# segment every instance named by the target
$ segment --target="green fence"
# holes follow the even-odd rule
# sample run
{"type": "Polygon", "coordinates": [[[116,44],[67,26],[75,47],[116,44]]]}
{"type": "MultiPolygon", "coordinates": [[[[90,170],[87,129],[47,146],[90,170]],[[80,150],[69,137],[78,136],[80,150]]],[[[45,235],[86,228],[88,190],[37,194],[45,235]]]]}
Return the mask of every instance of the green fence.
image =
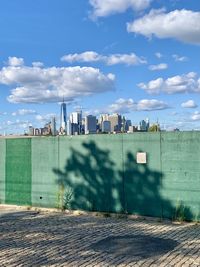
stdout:
{"type": "Polygon", "coordinates": [[[166,218],[177,218],[195,220],[200,220],[200,132],[194,132],[166,133],[143,133],[108,135],[89,135],[66,137],[47,137],[0,139],[0,199],[1,203],[50,207],[66,206],[64,208],[136,214],[166,218]],[[147,158],[147,164],[137,163],[136,156],[138,152],[146,152],[147,158]]]}
{"type": "Polygon", "coordinates": [[[5,182],[5,202],[9,204],[27,205],[31,205],[31,147],[31,139],[6,139],[6,147],[5,182]]]}
{"type": "Polygon", "coordinates": [[[0,139],[0,203],[5,203],[5,164],[6,148],[6,140],[4,139],[0,139]]]}

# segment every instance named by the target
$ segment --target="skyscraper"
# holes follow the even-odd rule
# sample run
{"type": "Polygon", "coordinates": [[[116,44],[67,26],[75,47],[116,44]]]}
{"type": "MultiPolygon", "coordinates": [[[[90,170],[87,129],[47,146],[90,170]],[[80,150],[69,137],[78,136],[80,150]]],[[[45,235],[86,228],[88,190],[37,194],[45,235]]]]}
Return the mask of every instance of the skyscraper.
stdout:
{"type": "Polygon", "coordinates": [[[97,123],[96,122],[96,116],[91,115],[87,115],[89,116],[86,116],[85,121],[85,134],[95,134],[96,132],[97,123]]]}
{"type": "Polygon", "coordinates": [[[102,129],[101,128],[102,132],[103,133],[110,133],[111,131],[111,122],[107,120],[104,120],[101,125],[102,129]]]}
{"type": "Polygon", "coordinates": [[[138,126],[138,130],[141,131],[148,131],[149,127],[149,120],[147,117],[146,121],[144,120],[140,121],[138,126]]]}
{"type": "Polygon", "coordinates": [[[56,118],[54,117],[52,117],[51,122],[51,134],[54,136],[56,136],[56,118]]]}
{"type": "Polygon", "coordinates": [[[105,121],[108,121],[109,114],[101,114],[98,120],[99,130],[102,131],[104,130],[102,130],[103,126],[103,122],[105,121]]]}
{"type": "Polygon", "coordinates": [[[82,111],[80,110],[81,111],[72,112],[70,115],[70,121],[72,125],[72,131],[73,133],[71,134],[81,134],[82,132],[82,111]]]}
{"type": "Polygon", "coordinates": [[[34,134],[34,130],[33,126],[29,126],[29,130],[28,134],[31,136],[35,135],[34,134]]]}
{"type": "Polygon", "coordinates": [[[114,115],[109,115],[108,120],[110,121],[111,125],[111,132],[119,132],[121,131],[122,123],[122,119],[121,115],[117,114],[112,114],[114,115]]]}
{"type": "Polygon", "coordinates": [[[71,121],[69,120],[67,120],[67,132],[66,130],[67,134],[68,135],[72,135],[73,133],[72,132],[72,128],[71,121]]]}
{"type": "Polygon", "coordinates": [[[63,103],[61,105],[60,121],[60,131],[62,132],[66,131],[67,114],[66,106],[66,102],[65,104],[63,99],[63,103]]]}

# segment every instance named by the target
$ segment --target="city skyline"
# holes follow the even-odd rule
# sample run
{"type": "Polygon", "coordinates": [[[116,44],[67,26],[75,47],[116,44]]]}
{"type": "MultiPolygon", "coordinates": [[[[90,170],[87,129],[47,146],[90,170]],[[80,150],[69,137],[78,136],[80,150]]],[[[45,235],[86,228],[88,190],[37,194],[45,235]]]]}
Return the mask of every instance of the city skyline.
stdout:
{"type": "Polygon", "coordinates": [[[196,0],[185,1],[173,0],[168,1],[160,0],[111,0],[109,6],[106,0],[77,0],[59,1],[51,0],[19,1],[15,0],[2,3],[0,14],[1,27],[0,52],[0,134],[8,133],[23,134],[30,124],[40,128],[53,117],[59,118],[63,97],[67,104],[67,114],[73,113],[75,106],[82,106],[84,115],[91,114],[98,116],[103,113],[119,113],[131,119],[133,125],[137,125],[142,119],[149,118],[151,122],[159,121],[161,127],[170,130],[177,128],[184,130],[200,130],[200,71],[198,59],[200,48],[200,7],[196,0]]]}
{"type": "MultiPolygon", "coordinates": [[[[106,113],[104,114],[100,114],[98,117],[93,114],[86,115],[84,116],[82,111],[79,107],[75,112],[73,112],[67,115],[67,111],[66,104],[63,99],[60,110],[60,118],[59,120],[54,116],[46,123],[42,127],[38,128],[33,125],[29,125],[28,129],[24,131],[23,135],[35,136],[39,136],[43,135],[48,136],[67,135],[73,136],[71,135],[105,134],[130,133],[137,132],[158,131],[165,129],[160,129],[160,126],[158,122],[150,123],[149,118],[144,119],[140,121],[137,125],[133,125],[131,120],[120,114],[116,113],[110,114],[106,113]]],[[[173,130],[179,130],[178,128],[173,130]]]]}

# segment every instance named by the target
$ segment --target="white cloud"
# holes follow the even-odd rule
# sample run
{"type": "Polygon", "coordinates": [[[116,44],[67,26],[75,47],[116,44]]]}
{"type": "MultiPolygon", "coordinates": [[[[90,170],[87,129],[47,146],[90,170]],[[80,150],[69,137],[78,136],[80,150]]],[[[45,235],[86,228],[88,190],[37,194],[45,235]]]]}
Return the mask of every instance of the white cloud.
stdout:
{"type": "Polygon", "coordinates": [[[93,7],[93,11],[91,15],[91,18],[94,19],[98,17],[104,17],[118,13],[122,13],[126,11],[128,8],[138,11],[146,9],[150,4],[152,0],[89,0],[90,5],[93,7]]]}
{"type": "Polygon", "coordinates": [[[115,103],[112,104],[108,106],[108,112],[113,113],[128,113],[132,110],[135,110],[136,108],[136,104],[133,100],[133,99],[129,98],[131,99],[125,99],[121,98],[117,100],[116,99],[115,103]]]}
{"type": "Polygon", "coordinates": [[[107,112],[118,113],[128,113],[132,111],[146,111],[161,110],[169,108],[169,107],[165,102],[154,99],[144,99],[137,102],[136,102],[132,99],[125,99],[121,98],[117,100],[112,104],[108,106],[107,111],[107,112]]]}
{"type": "Polygon", "coordinates": [[[23,58],[11,57],[9,57],[8,60],[8,65],[11,66],[20,66],[24,65],[24,61],[23,58]]]}
{"type": "Polygon", "coordinates": [[[142,100],[138,102],[137,109],[142,111],[142,110],[146,111],[161,110],[169,108],[169,107],[165,102],[154,99],[149,99],[151,100],[145,99],[143,100],[142,100]]]}
{"type": "Polygon", "coordinates": [[[149,83],[148,81],[148,84],[143,83],[139,83],[138,86],[139,88],[143,89],[149,93],[154,94],[159,93],[161,89],[164,82],[163,78],[158,78],[158,79],[150,81],[149,83]]]}
{"type": "Polygon", "coordinates": [[[45,65],[41,62],[32,62],[33,67],[43,67],[45,65]]]}
{"type": "Polygon", "coordinates": [[[187,101],[182,103],[181,106],[181,107],[186,108],[196,108],[197,106],[197,104],[193,101],[195,100],[189,100],[187,101]]]}
{"type": "Polygon", "coordinates": [[[17,111],[12,113],[13,116],[22,115],[22,116],[25,115],[32,115],[38,113],[34,110],[26,109],[20,109],[17,111]]]}
{"type": "Polygon", "coordinates": [[[108,65],[122,64],[131,65],[135,65],[144,64],[148,63],[144,59],[140,58],[133,53],[129,54],[114,54],[107,57],[106,60],[105,60],[108,65]]]}
{"type": "Polygon", "coordinates": [[[143,64],[147,63],[145,59],[139,57],[133,53],[129,54],[114,54],[107,56],[101,55],[93,51],[88,51],[78,54],[77,53],[73,54],[63,55],[65,56],[61,57],[61,61],[70,62],[68,63],[81,62],[104,62],[108,65],[124,64],[127,65],[136,65],[143,64]]]}
{"type": "Polygon", "coordinates": [[[156,52],[155,55],[158,59],[159,57],[159,59],[163,57],[163,56],[160,52],[156,52]]]}
{"type": "Polygon", "coordinates": [[[173,57],[175,61],[184,62],[188,60],[188,58],[184,56],[180,56],[175,54],[171,56],[173,57]]]}
{"type": "Polygon", "coordinates": [[[151,71],[162,70],[164,70],[168,68],[168,65],[165,63],[161,63],[157,65],[150,65],[149,68],[151,71]]]}
{"type": "Polygon", "coordinates": [[[68,63],[79,62],[92,62],[101,61],[103,59],[102,56],[97,53],[93,51],[88,51],[78,54],[77,53],[73,54],[63,55],[65,56],[61,57],[61,61],[70,62],[68,63]]]}
{"type": "Polygon", "coordinates": [[[192,93],[200,93],[200,78],[198,78],[196,73],[192,72],[189,72],[191,73],[180,75],[176,75],[178,76],[171,77],[165,80],[163,78],[159,78],[155,80],[150,81],[147,83],[139,83],[138,86],[139,87],[147,92],[147,93],[152,94],[156,94],[161,92],[169,94],[182,93],[187,93],[185,92],[192,93]]]}
{"type": "Polygon", "coordinates": [[[191,120],[194,121],[199,121],[200,119],[200,112],[199,111],[195,111],[191,117],[191,120]]]}
{"type": "Polygon", "coordinates": [[[90,67],[82,67],[78,66],[74,67],[57,67],[45,68],[22,66],[9,66],[1,68],[0,72],[0,84],[16,86],[11,92],[11,94],[8,98],[8,101],[12,103],[32,103],[55,102],[62,101],[63,96],[67,102],[72,101],[76,98],[90,95],[107,91],[114,90],[114,84],[115,76],[110,73],[106,75],[104,74],[98,69],[90,67]]]}
{"type": "Polygon", "coordinates": [[[189,10],[181,9],[183,10],[176,10],[166,13],[164,9],[159,10],[151,10],[149,14],[132,22],[127,24],[127,28],[128,32],[132,32],[136,33],[141,34],[149,38],[155,35],[156,37],[161,38],[174,38],[185,43],[200,44],[200,12],[196,12],[189,10]]]}

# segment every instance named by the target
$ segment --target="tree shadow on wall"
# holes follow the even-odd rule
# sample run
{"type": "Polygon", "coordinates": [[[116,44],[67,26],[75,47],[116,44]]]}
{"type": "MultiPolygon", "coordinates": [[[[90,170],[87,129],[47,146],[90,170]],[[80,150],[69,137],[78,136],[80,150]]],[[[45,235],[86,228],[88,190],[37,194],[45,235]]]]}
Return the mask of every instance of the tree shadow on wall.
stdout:
{"type": "Polygon", "coordinates": [[[161,193],[163,184],[164,174],[160,172],[154,170],[150,170],[147,164],[137,164],[134,156],[130,152],[129,151],[126,156],[126,160],[124,166],[124,171],[119,173],[121,176],[124,175],[125,197],[126,201],[125,202],[126,208],[127,213],[134,213],[142,215],[153,216],[163,218],[170,218],[168,219],[183,221],[192,219],[192,214],[190,208],[188,207],[181,201],[174,206],[171,202],[163,197],[161,193]]]}
{"type": "MultiPolygon", "coordinates": [[[[111,160],[109,151],[98,148],[94,142],[88,143],[82,143],[82,147],[85,153],[81,152],[71,147],[71,157],[67,161],[65,166],[64,171],[58,169],[54,169],[54,171],[58,176],[58,183],[62,192],[64,186],[65,190],[66,189],[65,193],[72,192],[72,198],[70,202],[69,208],[74,209],[80,209],[92,211],[104,211],[108,212],[112,210],[113,205],[114,207],[112,190],[116,185],[116,178],[115,165],[113,161],[111,160]]],[[[65,195],[65,200],[67,197],[65,195]]]]}
{"type": "MultiPolygon", "coordinates": [[[[95,142],[91,141],[89,142],[83,142],[82,146],[79,150],[71,148],[70,155],[63,170],[59,169],[54,169],[54,173],[58,176],[58,184],[62,193],[63,201],[62,206],[71,209],[78,209],[92,211],[115,212],[121,213],[136,214],[160,217],[173,218],[176,211],[171,202],[165,199],[161,195],[163,173],[150,169],[147,164],[137,164],[134,156],[132,153],[128,152],[122,167],[119,169],[119,163],[117,166],[111,158],[109,150],[98,147],[95,142]]],[[[189,208],[185,208],[185,213],[187,214],[187,218],[191,217],[189,208]]]]}

